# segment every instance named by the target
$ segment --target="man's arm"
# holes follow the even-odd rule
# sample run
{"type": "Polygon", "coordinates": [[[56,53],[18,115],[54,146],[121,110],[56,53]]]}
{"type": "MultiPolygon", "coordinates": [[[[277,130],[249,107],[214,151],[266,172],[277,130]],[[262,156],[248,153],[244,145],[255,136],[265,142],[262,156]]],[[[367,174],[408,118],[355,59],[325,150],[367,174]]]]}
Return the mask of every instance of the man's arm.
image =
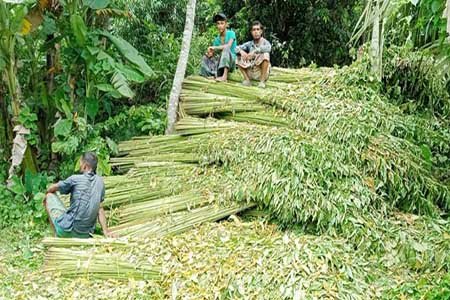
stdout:
{"type": "Polygon", "coordinates": [[[264,39],[260,46],[255,50],[255,53],[259,54],[262,53],[270,53],[271,51],[271,46],[270,42],[264,39]]]}
{"type": "Polygon", "coordinates": [[[249,42],[245,42],[244,44],[240,45],[237,47],[237,51],[242,55],[243,54],[248,54],[250,51],[251,45],[251,41],[247,41],[249,42]]]}
{"type": "Polygon", "coordinates": [[[75,181],[74,176],[70,176],[70,177],[57,183],[53,184],[47,189],[47,193],[55,193],[58,191],[62,194],[69,194],[72,190],[73,186],[75,185],[75,181]]]}
{"type": "Polygon", "coordinates": [[[231,39],[228,41],[229,42],[223,45],[210,47],[211,48],[214,50],[222,50],[226,47],[232,48],[231,47],[234,41],[234,39],[231,39]]]}
{"type": "Polygon", "coordinates": [[[103,233],[106,237],[115,238],[117,237],[117,235],[109,231],[108,227],[107,226],[106,215],[102,205],[101,203],[98,215],[98,220],[102,228],[103,233]]]}
{"type": "Polygon", "coordinates": [[[47,194],[52,193],[56,193],[59,189],[59,188],[58,184],[52,184],[47,190],[47,194]]]}
{"type": "Polygon", "coordinates": [[[225,34],[225,41],[228,37],[228,42],[223,45],[220,45],[220,39],[216,39],[212,48],[215,50],[222,50],[226,48],[227,47],[231,49],[231,48],[233,44],[236,39],[236,36],[234,32],[232,31],[228,31],[227,29],[227,32],[225,34]]]}
{"type": "Polygon", "coordinates": [[[250,51],[250,47],[251,42],[249,41],[237,47],[237,51],[240,56],[241,56],[242,60],[246,61],[249,58],[248,55],[250,51]]]}

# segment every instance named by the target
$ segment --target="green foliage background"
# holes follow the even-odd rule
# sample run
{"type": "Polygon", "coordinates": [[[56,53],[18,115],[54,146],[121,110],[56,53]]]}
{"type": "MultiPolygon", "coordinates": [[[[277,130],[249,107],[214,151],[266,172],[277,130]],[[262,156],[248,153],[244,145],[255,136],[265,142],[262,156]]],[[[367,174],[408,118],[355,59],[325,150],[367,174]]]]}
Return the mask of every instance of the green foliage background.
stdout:
{"type": "Polygon", "coordinates": [[[259,20],[266,27],[265,35],[273,44],[272,58],[275,65],[287,67],[296,67],[309,64],[313,62],[322,66],[329,66],[347,64],[351,61],[347,44],[352,32],[354,24],[359,16],[360,12],[361,1],[354,0],[338,1],[317,1],[301,0],[275,1],[244,1],[235,0],[222,2],[224,11],[231,16],[231,23],[238,31],[238,35],[242,40],[250,38],[249,27],[252,21],[259,20]]]}

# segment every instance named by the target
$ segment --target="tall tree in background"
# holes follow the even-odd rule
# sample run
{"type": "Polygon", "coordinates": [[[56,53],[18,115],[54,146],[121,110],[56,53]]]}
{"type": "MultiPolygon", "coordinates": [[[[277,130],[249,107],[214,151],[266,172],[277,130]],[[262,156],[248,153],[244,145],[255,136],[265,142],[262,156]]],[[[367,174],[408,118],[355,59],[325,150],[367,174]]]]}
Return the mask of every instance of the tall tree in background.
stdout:
{"type": "Polygon", "coordinates": [[[187,66],[193,30],[194,26],[195,14],[196,0],[189,0],[186,12],[186,18],[184,31],[183,36],[182,46],[172,87],[169,99],[167,118],[167,125],[166,134],[172,134],[174,131],[177,118],[177,113],[179,102],[179,98],[187,66]]]}
{"type": "Polygon", "coordinates": [[[383,74],[382,65],[383,49],[386,43],[388,47],[393,44],[400,46],[408,44],[416,50],[433,49],[433,52],[439,56],[439,52],[443,53],[447,56],[445,49],[449,44],[444,42],[450,32],[450,24],[448,20],[450,0],[368,0],[354,31],[350,43],[358,44],[358,42],[370,42],[370,55],[373,73],[380,80],[383,74]]]}
{"type": "Polygon", "coordinates": [[[446,7],[444,12],[444,16],[443,17],[447,19],[447,32],[450,37],[450,0],[447,0],[446,7]]]}
{"type": "Polygon", "coordinates": [[[381,82],[382,74],[382,68],[383,38],[383,33],[384,23],[382,19],[381,6],[381,0],[375,0],[373,4],[374,6],[374,18],[372,28],[372,32],[370,52],[372,68],[372,72],[375,74],[377,79],[381,82]]]}
{"type": "Polygon", "coordinates": [[[388,24],[392,24],[400,8],[409,1],[404,0],[368,0],[366,6],[356,26],[350,42],[351,43],[357,42],[366,34],[370,36],[370,55],[372,71],[378,80],[381,80],[383,72],[382,67],[383,50],[385,42],[385,30],[388,24]]]}

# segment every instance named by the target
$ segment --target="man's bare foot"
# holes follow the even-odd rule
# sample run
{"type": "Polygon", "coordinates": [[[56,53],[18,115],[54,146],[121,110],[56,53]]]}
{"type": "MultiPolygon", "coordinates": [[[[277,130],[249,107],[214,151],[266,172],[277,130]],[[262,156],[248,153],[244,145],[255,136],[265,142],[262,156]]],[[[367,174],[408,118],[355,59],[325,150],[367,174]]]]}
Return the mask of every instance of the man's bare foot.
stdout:
{"type": "Polygon", "coordinates": [[[242,80],[242,85],[244,86],[248,86],[246,87],[251,86],[252,86],[252,84],[250,80],[244,80],[243,82],[242,80]]]}
{"type": "Polygon", "coordinates": [[[218,82],[227,82],[227,78],[224,78],[223,76],[221,77],[217,77],[216,80],[218,82]]]}

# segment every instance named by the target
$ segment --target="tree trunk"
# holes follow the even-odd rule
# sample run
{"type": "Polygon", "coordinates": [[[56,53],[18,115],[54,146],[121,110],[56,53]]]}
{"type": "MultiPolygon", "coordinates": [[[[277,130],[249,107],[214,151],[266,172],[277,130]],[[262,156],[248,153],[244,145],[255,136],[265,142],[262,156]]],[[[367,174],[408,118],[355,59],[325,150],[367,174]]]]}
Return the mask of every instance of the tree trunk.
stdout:
{"type": "MultiPolygon", "coordinates": [[[[46,147],[46,152],[49,153],[48,158],[50,162],[53,162],[53,154],[51,150],[51,132],[49,129],[53,121],[54,113],[52,106],[49,104],[49,100],[54,90],[54,86],[55,74],[57,67],[55,63],[56,59],[57,52],[56,45],[47,49],[46,58],[46,73],[45,80],[46,84],[45,97],[42,97],[42,106],[45,108],[39,110],[40,122],[40,134],[42,143],[40,147],[46,147]]],[[[54,34],[46,36],[46,42],[50,44],[54,38],[54,34]]]]}
{"type": "MultiPolygon", "coordinates": [[[[46,145],[47,151],[49,154],[49,160],[48,171],[56,171],[59,163],[59,159],[58,154],[53,152],[51,148],[51,144],[53,139],[52,132],[53,131],[49,130],[50,126],[54,121],[54,111],[52,105],[47,103],[48,110],[45,113],[45,128],[43,132],[42,137],[43,145],[46,145]]],[[[60,55],[59,50],[59,45],[55,43],[54,47],[50,48],[47,53],[46,58],[47,66],[46,89],[47,97],[50,98],[54,90],[54,80],[55,74],[59,68],[58,64],[60,55]]],[[[47,42],[51,43],[54,37],[53,33],[52,35],[47,36],[47,42]]]]}
{"type": "Polygon", "coordinates": [[[377,75],[379,81],[381,81],[383,76],[383,61],[384,45],[385,39],[384,41],[385,35],[385,26],[388,21],[386,16],[383,16],[383,18],[381,22],[380,23],[380,35],[378,59],[378,63],[379,69],[377,75]]]}
{"type": "Polygon", "coordinates": [[[381,9],[380,0],[374,0],[375,4],[374,5],[374,20],[372,29],[371,46],[370,54],[371,60],[372,71],[376,76],[378,80],[381,80],[381,50],[380,48],[382,43],[381,40],[381,9]]]}
{"type": "Polygon", "coordinates": [[[10,151],[10,138],[9,140],[10,135],[9,130],[10,132],[10,127],[8,123],[8,115],[6,103],[5,103],[3,87],[0,84],[0,160],[7,160],[7,155],[10,151]]]}
{"type": "Polygon", "coordinates": [[[21,100],[21,91],[16,74],[15,61],[14,50],[15,52],[15,43],[11,42],[10,51],[10,58],[7,65],[6,72],[7,72],[6,76],[8,83],[8,89],[11,99],[11,105],[13,116],[14,118],[18,118],[20,112],[21,100]]]}
{"type": "Polygon", "coordinates": [[[169,99],[167,122],[166,134],[173,134],[175,128],[175,124],[177,120],[177,114],[179,102],[179,98],[181,91],[184,78],[187,66],[192,36],[194,25],[195,14],[196,0],[189,0],[187,7],[186,14],[186,19],[181,50],[173,83],[172,88],[169,99]]]}
{"type": "Polygon", "coordinates": [[[444,18],[447,18],[447,34],[449,35],[448,39],[450,40],[450,0],[447,0],[446,7],[444,11],[444,18]]]}

